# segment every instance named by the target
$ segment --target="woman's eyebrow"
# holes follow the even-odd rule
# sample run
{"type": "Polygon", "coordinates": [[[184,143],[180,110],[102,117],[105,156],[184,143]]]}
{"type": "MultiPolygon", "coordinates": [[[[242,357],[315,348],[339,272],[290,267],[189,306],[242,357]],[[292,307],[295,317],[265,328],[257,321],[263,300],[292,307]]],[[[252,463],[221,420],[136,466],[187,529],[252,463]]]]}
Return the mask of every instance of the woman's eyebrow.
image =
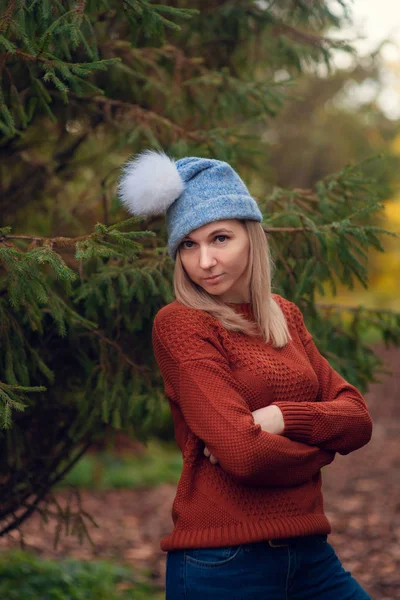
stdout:
{"type": "MultiPolygon", "coordinates": [[[[213,230],[213,231],[209,233],[208,237],[210,237],[218,233],[223,232],[228,232],[233,234],[234,233],[233,231],[226,228],[218,228],[220,229],[213,230]]],[[[191,239],[190,236],[187,236],[183,239],[191,239]]]]}

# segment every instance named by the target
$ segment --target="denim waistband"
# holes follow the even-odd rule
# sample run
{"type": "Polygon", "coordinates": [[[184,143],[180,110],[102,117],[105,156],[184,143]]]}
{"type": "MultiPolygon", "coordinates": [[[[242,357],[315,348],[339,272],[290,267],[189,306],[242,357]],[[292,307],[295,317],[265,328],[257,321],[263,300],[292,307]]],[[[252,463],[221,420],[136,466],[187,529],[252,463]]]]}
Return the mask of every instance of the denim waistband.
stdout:
{"type": "Polygon", "coordinates": [[[323,543],[327,541],[327,534],[313,534],[315,535],[304,536],[300,536],[285,538],[276,538],[268,540],[264,540],[256,542],[251,542],[247,544],[243,544],[244,547],[256,547],[260,545],[267,545],[272,548],[287,547],[303,547],[312,546],[319,543],[323,543]]]}

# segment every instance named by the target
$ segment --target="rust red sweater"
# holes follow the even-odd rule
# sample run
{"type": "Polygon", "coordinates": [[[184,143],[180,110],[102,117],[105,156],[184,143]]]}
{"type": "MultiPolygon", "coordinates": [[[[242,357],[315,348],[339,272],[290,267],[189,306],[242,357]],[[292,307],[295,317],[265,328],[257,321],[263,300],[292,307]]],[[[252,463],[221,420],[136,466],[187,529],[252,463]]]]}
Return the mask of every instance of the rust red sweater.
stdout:
{"type": "MultiPolygon", "coordinates": [[[[229,332],[207,312],[188,308],[175,300],[157,313],[153,327],[153,349],[162,375],[174,422],[176,440],[183,456],[183,469],[172,508],[173,532],[161,539],[160,548],[165,551],[181,548],[208,547],[246,543],[268,539],[329,533],[331,529],[323,510],[320,469],[333,461],[336,452],[346,454],[366,444],[371,436],[371,420],[364,400],[357,389],[343,379],[319,352],[305,326],[302,315],[297,306],[278,295],[274,294],[285,315],[293,339],[284,348],[276,349],[259,337],[254,338],[238,332],[229,332]],[[283,412],[285,427],[282,435],[269,434],[255,424],[251,411],[275,403],[283,412]],[[203,453],[205,445],[220,463],[213,465],[203,453]]],[[[251,304],[230,304],[248,318],[252,318],[251,304]]]]}

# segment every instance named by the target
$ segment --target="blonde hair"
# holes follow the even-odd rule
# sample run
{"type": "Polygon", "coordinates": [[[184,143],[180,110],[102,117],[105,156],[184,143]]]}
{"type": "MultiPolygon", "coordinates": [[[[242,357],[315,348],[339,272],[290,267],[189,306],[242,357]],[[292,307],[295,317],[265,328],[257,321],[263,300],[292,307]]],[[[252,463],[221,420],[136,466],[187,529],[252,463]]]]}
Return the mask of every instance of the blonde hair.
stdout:
{"type": "Polygon", "coordinates": [[[218,320],[225,329],[232,331],[241,332],[250,336],[262,336],[265,342],[272,341],[272,345],[279,348],[285,346],[291,338],[285,317],[279,305],[272,296],[271,287],[272,275],[274,267],[267,238],[261,224],[257,221],[247,220],[240,220],[246,228],[248,234],[250,247],[248,268],[250,272],[250,300],[254,318],[254,322],[248,320],[231,306],[225,303],[216,296],[212,296],[201,287],[192,281],[186,272],[181,261],[179,249],[176,255],[174,274],[174,289],[176,300],[190,308],[206,311],[218,320]]]}

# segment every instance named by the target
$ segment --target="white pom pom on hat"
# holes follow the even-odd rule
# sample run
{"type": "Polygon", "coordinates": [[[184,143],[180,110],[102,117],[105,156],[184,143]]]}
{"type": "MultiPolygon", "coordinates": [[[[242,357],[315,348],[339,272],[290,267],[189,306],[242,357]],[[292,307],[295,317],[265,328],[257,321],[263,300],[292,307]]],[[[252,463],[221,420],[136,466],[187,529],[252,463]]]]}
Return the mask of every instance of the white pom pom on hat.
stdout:
{"type": "Polygon", "coordinates": [[[169,207],[184,191],[185,185],[178,171],[174,161],[164,153],[150,150],[146,150],[124,165],[118,186],[118,194],[121,202],[131,214],[142,216],[156,215],[165,212],[169,207]]]}

